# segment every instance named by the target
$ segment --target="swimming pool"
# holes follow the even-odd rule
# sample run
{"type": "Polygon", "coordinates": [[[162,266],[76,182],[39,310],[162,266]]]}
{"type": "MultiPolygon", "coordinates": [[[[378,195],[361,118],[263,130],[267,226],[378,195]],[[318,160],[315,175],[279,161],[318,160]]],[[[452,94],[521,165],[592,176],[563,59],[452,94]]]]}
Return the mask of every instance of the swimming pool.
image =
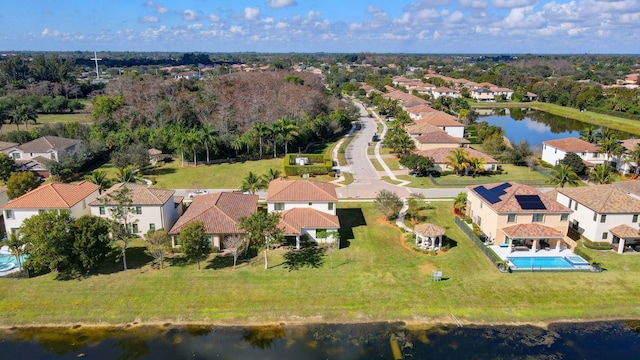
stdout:
{"type": "Polygon", "coordinates": [[[512,270],[564,270],[589,269],[589,263],[577,255],[567,257],[562,256],[546,257],[508,257],[509,262],[510,260],[512,270]]]}
{"type": "MultiPolygon", "coordinates": [[[[0,265],[10,263],[18,264],[18,262],[15,256],[14,255],[0,254],[0,265]]],[[[20,262],[22,265],[27,258],[27,256],[25,255],[21,255],[20,258],[20,262]]]]}

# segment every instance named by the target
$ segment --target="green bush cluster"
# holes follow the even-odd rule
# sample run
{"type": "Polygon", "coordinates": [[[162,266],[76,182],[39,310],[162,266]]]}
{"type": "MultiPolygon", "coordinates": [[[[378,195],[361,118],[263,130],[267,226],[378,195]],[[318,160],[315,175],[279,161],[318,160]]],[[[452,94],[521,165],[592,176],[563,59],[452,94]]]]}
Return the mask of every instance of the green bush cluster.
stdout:
{"type": "Polygon", "coordinates": [[[596,242],[590,241],[585,239],[584,242],[585,247],[596,250],[609,250],[611,247],[610,243],[606,242],[596,242]]]}
{"type": "Polygon", "coordinates": [[[287,176],[299,176],[304,174],[323,175],[329,174],[332,171],[333,163],[329,156],[322,154],[287,154],[284,159],[284,171],[287,176]],[[302,157],[308,158],[311,165],[295,165],[295,158],[302,157]]]}

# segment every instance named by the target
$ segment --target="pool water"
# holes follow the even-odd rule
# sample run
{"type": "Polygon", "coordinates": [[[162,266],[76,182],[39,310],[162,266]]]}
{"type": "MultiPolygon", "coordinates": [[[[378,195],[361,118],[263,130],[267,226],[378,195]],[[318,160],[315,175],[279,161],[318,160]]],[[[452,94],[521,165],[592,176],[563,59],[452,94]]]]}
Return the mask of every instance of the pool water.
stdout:
{"type": "MultiPolygon", "coordinates": [[[[0,254],[0,265],[10,263],[18,264],[18,262],[15,256],[14,255],[0,254]]],[[[21,259],[20,263],[23,264],[27,257],[26,255],[21,255],[20,258],[21,259]]]]}
{"type": "Polygon", "coordinates": [[[567,269],[584,269],[589,264],[585,260],[578,256],[571,256],[571,260],[566,258],[567,257],[558,256],[554,257],[509,257],[508,259],[512,264],[512,269],[517,270],[547,270],[552,269],[556,270],[567,269]]]}

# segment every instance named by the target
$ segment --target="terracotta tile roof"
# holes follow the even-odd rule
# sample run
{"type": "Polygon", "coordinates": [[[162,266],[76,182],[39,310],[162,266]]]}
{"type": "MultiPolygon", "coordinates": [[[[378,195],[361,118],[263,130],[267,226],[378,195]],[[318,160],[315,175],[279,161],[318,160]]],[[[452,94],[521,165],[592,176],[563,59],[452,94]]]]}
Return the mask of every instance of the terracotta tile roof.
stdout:
{"type": "Polygon", "coordinates": [[[610,232],[614,235],[622,239],[640,239],[640,231],[637,229],[625,224],[622,224],[615,227],[609,229],[610,232]]]}
{"type": "Polygon", "coordinates": [[[451,89],[447,87],[437,87],[437,88],[433,90],[433,92],[446,93],[457,93],[458,91],[451,89]]]}
{"type": "Polygon", "coordinates": [[[566,152],[596,152],[600,151],[600,147],[594,144],[585,141],[578,138],[562,138],[564,139],[559,139],[543,141],[543,144],[562,150],[566,152]]]}
{"type": "Polygon", "coordinates": [[[422,223],[424,224],[419,224],[414,227],[414,231],[419,234],[424,236],[431,237],[440,236],[445,234],[445,229],[439,226],[433,224],[427,223],[422,223]]]}
{"type": "Polygon", "coordinates": [[[11,201],[2,207],[5,209],[69,209],[93,193],[98,191],[99,186],[89,182],[84,181],[77,184],[55,183],[50,183],[39,187],[11,201]]]}
{"type": "Polygon", "coordinates": [[[298,201],[337,201],[338,199],[334,185],[326,183],[317,182],[309,180],[295,180],[291,181],[280,178],[270,182],[267,193],[266,201],[269,202],[279,201],[277,202],[298,201]]]}
{"type": "Polygon", "coordinates": [[[598,213],[640,213],[640,200],[628,195],[628,192],[620,189],[623,185],[616,185],[603,184],[584,187],[568,188],[563,188],[557,189],[559,193],[563,194],[584,206],[598,213]]]}
{"type": "Polygon", "coordinates": [[[424,144],[447,143],[451,143],[466,144],[471,143],[467,140],[462,138],[453,137],[449,135],[443,131],[433,132],[422,135],[415,138],[418,142],[424,144]]]}
{"type": "Polygon", "coordinates": [[[257,211],[258,195],[252,195],[235,192],[221,192],[197,196],[169,232],[169,234],[175,235],[180,233],[180,229],[185,225],[194,221],[203,221],[206,234],[239,234],[245,232],[239,228],[238,222],[241,217],[246,217],[257,211]]]}
{"type": "Polygon", "coordinates": [[[505,227],[501,229],[505,235],[511,238],[526,238],[530,239],[541,238],[563,238],[563,233],[555,229],[543,225],[537,224],[518,224],[511,226],[505,227]]]}
{"type": "Polygon", "coordinates": [[[540,191],[530,186],[514,182],[508,183],[498,183],[467,186],[468,191],[473,192],[489,206],[499,213],[569,213],[573,211],[555,200],[543,195],[540,191]],[[541,201],[544,205],[545,209],[536,210],[522,209],[515,196],[517,195],[539,195],[541,201]],[[491,190],[499,186],[504,186],[503,195],[499,196],[499,201],[493,204],[487,201],[483,196],[478,193],[476,189],[483,187],[486,189],[491,190]],[[511,184],[509,187],[504,187],[507,184],[511,184]]]}
{"type": "Polygon", "coordinates": [[[640,197],[640,180],[631,180],[627,181],[623,181],[613,183],[610,185],[624,192],[640,197]]]}
{"type": "Polygon", "coordinates": [[[482,82],[484,83],[480,83],[476,85],[487,88],[493,88],[497,87],[497,86],[491,83],[487,82],[482,82]]]}
{"type": "MultiPolygon", "coordinates": [[[[415,153],[422,156],[429,157],[433,158],[435,164],[444,164],[448,162],[447,156],[457,149],[453,148],[437,148],[435,149],[424,150],[416,151],[415,153]]],[[[463,151],[467,153],[468,157],[475,158],[480,158],[484,160],[488,164],[498,163],[498,161],[487,155],[483,153],[472,148],[464,148],[463,151]]]]}
{"type": "Polygon", "coordinates": [[[18,147],[24,152],[32,153],[33,152],[46,152],[50,150],[60,151],[68,149],[68,148],[81,143],[81,141],[73,139],[64,138],[55,136],[44,136],[29,142],[23,144],[18,147]]]}
{"type": "Polygon", "coordinates": [[[310,208],[292,208],[281,213],[281,218],[279,226],[284,231],[285,235],[298,235],[302,234],[302,228],[308,228],[322,229],[331,228],[339,228],[340,226],[339,220],[337,216],[329,214],[310,208]]]}
{"type": "Polygon", "coordinates": [[[421,119],[415,121],[421,123],[428,123],[437,126],[460,127],[464,127],[464,124],[457,121],[455,117],[444,112],[440,111],[436,111],[424,115],[421,119]]]}
{"type": "Polygon", "coordinates": [[[634,150],[640,146],[640,139],[624,139],[626,140],[622,140],[621,143],[626,152],[630,152],[630,151],[634,150]]]}
{"type": "Polygon", "coordinates": [[[411,135],[419,135],[436,132],[443,132],[443,130],[434,125],[427,123],[414,123],[414,124],[407,126],[406,131],[411,135]]]}
{"type": "Polygon", "coordinates": [[[438,111],[425,104],[419,104],[419,105],[408,107],[406,110],[407,112],[415,114],[422,114],[427,113],[434,112],[438,111]]]}
{"type": "MultiPolygon", "coordinates": [[[[176,191],[172,190],[154,188],[150,188],[145,185],[132,183],[119,183],[114,185],[106,191],[96,200],[90,203],[91,206],[97,206],[105,204],[104,201],[109,199],[109,195],[121,190],[124,187],[128,188],[131,192],[132,205],[164,205],[176,191]]],[[[106,205],[117,205],[116,201],[110,200],[106,205]]]]}
{"type": "Polygon", "coordinates": [[[19,144],[17,143],[0,141],[0,151],[5,150],[10,148],[19,146],[19,144]]]}

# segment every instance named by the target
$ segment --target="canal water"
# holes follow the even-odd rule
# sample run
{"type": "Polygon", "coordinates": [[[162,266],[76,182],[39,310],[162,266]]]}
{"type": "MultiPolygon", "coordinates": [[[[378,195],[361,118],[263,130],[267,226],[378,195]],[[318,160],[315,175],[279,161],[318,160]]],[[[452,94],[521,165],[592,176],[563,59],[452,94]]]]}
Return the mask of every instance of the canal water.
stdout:
{"type": "MultiPolygon", "coordinates": [[[[541,147],[543,141],[571,137],[580,137],[579,132],[587,128],[599,129],[593,125],[575,120],[535,110],[507,109],[480,109],[485,111],[480,114],[492,114],[490,115],[481,115],[477,122],[485,121],[491,125],[499,126],[504,129],[505,135],[511,143],[516,143],[527,140],[532,147],[536,146],[541,147]]],[[[613,131],[620,140],[635,137],[627,133],[617,131],[613,131]]]]}
{"type": "Polygon", "coordinates": [[[374,324],[246,327],[176,326],[169,324],[161,326],[102,327],[96,328],[16,328],[0,331],[0,359],[274,359],[541,359],[640,359],[640,321],[614,321],[595,323],[557,323],[544,328],[532,326],[435,326],[408,328],[401,324],[378,323],[374,324]]]}

